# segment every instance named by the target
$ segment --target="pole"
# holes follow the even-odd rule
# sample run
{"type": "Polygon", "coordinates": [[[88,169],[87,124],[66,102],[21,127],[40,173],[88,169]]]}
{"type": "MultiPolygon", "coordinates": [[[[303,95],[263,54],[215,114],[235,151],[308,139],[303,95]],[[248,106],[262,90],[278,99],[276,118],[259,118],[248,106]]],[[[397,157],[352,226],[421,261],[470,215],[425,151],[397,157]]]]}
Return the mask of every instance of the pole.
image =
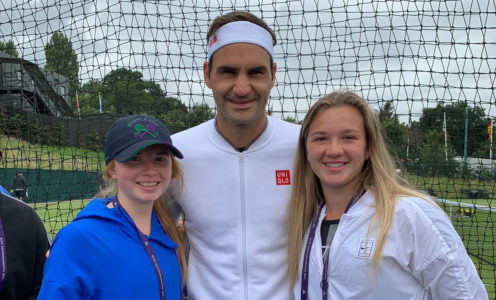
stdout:
{"type": "Polygon", "coordinates": [[[468,110],[468,106],[466,106],[465,115],[465,123],[464,142],[464,166],[466,169],[467,165],[468,147],[468,110]]]}
{"type": "Polygon", "coordinates": [[[493,164],[493,160],[492,162],[493,156],[493,149],[492,151],[493,143],[493,126],[494,124],[492,119],[490,123],[491,124],[490,135],[490,150],[489,154],[490,162],[490,172],[492,175],[493,164]]]}
{"type": "Polygon", "coordinates": [[[99,91],[99,113],[102,114],[102,101],[101,94],[99,91]]]}
{"type": "Polygon", "coordinates": [[[78,119],[80,119],[80,110],[78,97],[78,93],[76,90],[76,108],[78,115],[78,119]]]}
{"type": "Polygon", "coordinates": [[[409,115],[409,121],[407,127],[407,142],[406,157],[408,163],[409,153],[410,139],[411,123],[411,118],[409,115]]]}
{"type": "Polygon", "coordinates": [[[446,118],[446,114],[444,111],[443,116],[443,133],[444,137],[445,151],[445,157],[446,163],[448,160],[448,153],[447,136],[447,127],[446,118]]]}
{"type": "Polygon", "coordinates": [[[410,133],[408,129],[407,134],[407,142],[406,157],[408,161],[409,155],[409,151],[410,137],[409,138],[410,133]]]}

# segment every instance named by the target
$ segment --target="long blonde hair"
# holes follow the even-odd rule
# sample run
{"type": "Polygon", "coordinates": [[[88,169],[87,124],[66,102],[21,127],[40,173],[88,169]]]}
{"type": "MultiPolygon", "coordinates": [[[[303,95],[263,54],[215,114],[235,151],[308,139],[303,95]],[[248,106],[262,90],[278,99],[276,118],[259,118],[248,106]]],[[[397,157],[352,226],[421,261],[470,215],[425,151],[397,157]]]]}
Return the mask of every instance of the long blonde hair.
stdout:
{"type": "MultiPolygon", "coordinates": [[[[182,281],[184,286],[187,276],[186,245],[183,234],[178,229],[174,220],[167,209],[167,204],[169,201],[165,193],[155,202],[153,208],[164,230],[177,245],[177,254],[179,259],[181,270],[182,281]]],[[[117,193],[117,181],[113,179],[109,172],[115,164],[114,159],[107,164],[105,172],[103,176],[104,179],[107,183],[105,188],[95,196],[99,197],[108,197],[117,193]]],[[[171,167],[172,171],[171,181],[174,180],[182,187],[183,183],[183,174],[177,159],[170,153],[172,165],[171,167]]]]}
{"type": "Polygon", "coordinates": [[[296,154],[293,185],[287,214],[288,230],[288,273],[291,289],[293,289],[299,272],[299,265],[303,240],[306,231],[313,217],[318,214],[318,210],[323,194],[319,180],[313,172],[307,160],[306,141],[310,126],[320,113],[331,108],[341,106],[349,106],[357,109],[361,114],[364,121],[369,159],[365,161],[360,177],[360,181],[365,189],[372,189],[375,195],[376,209],[368,230],[367,239],[373,226],[377,225],[379,229],[377,238],[376,249],[372,258],[372,266],[376,271],[380,264],[387,234],[391,226],[395,207],[398,196],[403,195],[417,196],[425,199],[424,195],[406,186],[405,181],[397,174],[394,162],[386,146],[377,115],[371,110],[366,101],[352,92],[345,91],[341,92],[334,92],[321,98],[310,108],[302,124],[296,154]]]}

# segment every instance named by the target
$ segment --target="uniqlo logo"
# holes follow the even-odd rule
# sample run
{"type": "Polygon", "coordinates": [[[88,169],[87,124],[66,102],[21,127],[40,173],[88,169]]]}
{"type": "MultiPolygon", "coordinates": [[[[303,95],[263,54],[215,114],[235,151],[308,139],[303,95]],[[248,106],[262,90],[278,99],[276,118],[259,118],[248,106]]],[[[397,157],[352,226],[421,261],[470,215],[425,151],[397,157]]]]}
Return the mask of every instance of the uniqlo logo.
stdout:
{"type": "Polygon", "coordinates": [[[276,170],[276,184],[279,185],[289,185],[291,184],[290,175],[290,171],[288,170],[276,170]]]}

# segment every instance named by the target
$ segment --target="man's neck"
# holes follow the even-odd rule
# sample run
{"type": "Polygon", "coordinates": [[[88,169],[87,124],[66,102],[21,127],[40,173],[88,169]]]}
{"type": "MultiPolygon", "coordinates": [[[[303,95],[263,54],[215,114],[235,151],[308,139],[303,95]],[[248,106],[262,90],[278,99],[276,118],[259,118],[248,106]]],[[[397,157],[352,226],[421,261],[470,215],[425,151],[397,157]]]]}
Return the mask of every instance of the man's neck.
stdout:
{"type": "Polygon", "coordinates": [[[218,119],[215,120],[215,126],[220,135],[236,149],[239,151],[239,149],[247,149],[264,131],[267,126],[268,122],[267,118],[265,115],[262,121],[252,124],[243,125],[235,124],[225,124],[217,121],[218,119]]]}

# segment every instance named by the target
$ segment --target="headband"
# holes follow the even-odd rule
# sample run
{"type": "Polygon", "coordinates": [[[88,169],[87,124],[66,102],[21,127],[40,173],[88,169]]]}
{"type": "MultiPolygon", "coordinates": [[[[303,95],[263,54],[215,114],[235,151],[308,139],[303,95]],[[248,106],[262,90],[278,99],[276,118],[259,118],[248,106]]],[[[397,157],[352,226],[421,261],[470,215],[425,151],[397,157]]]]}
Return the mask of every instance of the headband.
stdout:
{"type": "Polygon", "coordinates": [[[216,31],[214,35],[210,37],[208,45],[208,51],[207,60],[209,61],[214,53],[220,48],[233,43],[248,43],[258,45],[266,50],[272,58],[274,57],[273,48],[273,42],[271,34],[263,28],[251,22],[245,21],[237,21],[228,23],[222,26],[216,31]]]}

